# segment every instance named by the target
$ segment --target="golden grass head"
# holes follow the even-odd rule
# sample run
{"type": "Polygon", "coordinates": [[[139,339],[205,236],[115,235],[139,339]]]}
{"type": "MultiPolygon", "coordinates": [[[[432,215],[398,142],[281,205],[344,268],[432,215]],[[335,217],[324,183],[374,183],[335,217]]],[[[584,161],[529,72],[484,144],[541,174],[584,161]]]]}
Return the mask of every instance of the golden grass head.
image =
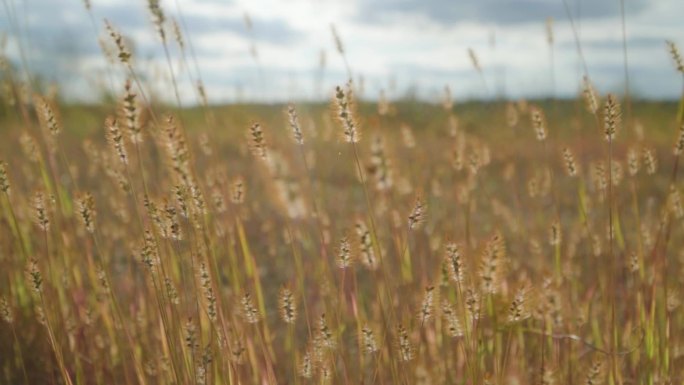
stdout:
{"type": "Polygon", "coordinates": [[[419,195],[415,200],[413,208],[411,212],[408,217],[408,227],[410,231],[416,229],[424,222],[426,215],[427,206],[423,199],[419,195]]]}
{"type": "MultiPolygon", "coordinates": [[[[173,18],[171,23],[173,35],[176,42],[181,52],[185,51],[185,42],[184,40],[182,31],[177,19],[173,18]]],[[[202,98],[201,96],[202,92],[200,92],[200,97],[202,98]]]]}
{"type": "Polygon", "coordinates": [[[142,143],[142,137],[140,117],[140,111],[137,100],[137,94],[134,93],[132,89],[132,84],[130,80],[127,80],[124,85],[124,95],[122,102],[121,110],[123,113],[123,117],[126,123],[126,127],[128,131],[129,139],[132,143],[142,143]]]}
{"type": "Polygon", "coordinates": [[[43,280],[41,272],[38,265],[38,261],[33,258],[28,261],[27,275],[32,288],[34,292],[38,294],[42,293],[43,287],[43,280]]]}
{"type": "Polygon", "coordinates": [[[397,326],[397,341],[400,361],[406,362],[411,361],[414,357],[414,353],[412,345],[410,341],[408,331],[402,324],[397,326]]]}
{"type": "Polygon", "coordinates": [[[57,136],[61,131],[61,124],[58,116],[55,109],[50,101],[46,98],[42,96],[36,95],[34,99],[38,116],[41,126],[49,132],[53,136],[57,136]]]}
{"type": "Polygon", "coordinates": [[[358,238],[361,257],[360,260],[368,269],[373,270],[377,269],[378,263],[373,246],[373,242],[371,234],[367,226],[364,221],[358,220],[355,226],[355,230],[358,238]]]}
{"type": "Polygon", "coordinates": [[[678,137],[676,143],[674,147],[674,152],[675,156],[677,156],[681,155],[684,150],[684,122],[680,127],[678,133],[678,137]]]}
{"type": "Polygon", "coordinates": [[[50,223],[47,210],[46,203],[45,195],[42,191],[38,191],[34,194],[33,198],[34,218],[35,222],[42,231],[45,232],[49,229],[49,225],[50,223]]]}
{"type": "Polygon", "coordinates": [[[585,378],[585,385],[597,385],[602,383],[603,377],[603,361],[597,358],[592,362],[587,371],[585,378]]]}
{"type": "Polygon", "coordinates": [[[639,171],[640,165],[639,157],[637,149],[634,147],[630,147],[627,153],[627,158],[628,172],[629,176],[633,177],[637,175],[639,171]]]}
{"type": "Polygon", "coordinates": [[[6,194],[9,194],[10,188],[9,178],[7,170],[7,163],[3,161],[0,161],[0,191],[1,191],[6,194]]]}
{"type": "Polygon", "coordinates": [[[588,77],[584,75],[583,80],[583,95],[585,103],[587,109],[590,113],[595,114],[598,112],[599,105],[599,101],[596,90],[588,77]]]}
{"type": "Polygon", "coordinates": [[[350,267],[352,263],[351,244],[348,238],[345,236],[340,239],[339,245],[337,250],[337,254],[336,263],[339,268],[344,269],[350,267]]]}
{"type": "Polygon", "coordinates": [[[538,141],[542,141],[546,140],[547,136],[547,129],[546,120],[543,112],[540,108],[536,106],[532,106],[530,110],[530,115],[532,126],[535,132],[538,141]]]}
{"type": "Polygon", "coordinates": [[[123,37],[111,24],[106,18],[105,21],[105,27],[108,33],[115,44],[118,50],[118,55],[119,60],[122,64],[129,65],[132,57],[131,53],[126,44],[123,37]]]}
{"type": "Polygon", "coordinates": [[[329,349],[333,349],[337,346],[332,332],[327,322],[325,312],[319,317],[318,324],[318,332],[317,339],[321,347],[329,349]]]}
{"type": "Polygon", "coordinates": [[[375,353],[379,351],[379,350],[373,329],[369,325],[364,325],[361,331],[362,337],[362,341],[365,353],[369,355],[373,355],[375,353]]]}
{"type": "Polygon", "coordinates": [[[666,43],[668,50],[672,57],[676,70],[684,75],[684,61],[682,57],[678,48],[674,42],[667,40],[666,43]]]}
{"type": "Polygon", "coordinates": [[[288,122],[292,131],[293,138],[297,144],[302,145],[304,142],[302,130],[299,121],[297,113],[294,105],[290,104],[287,109],[288,122]]]}
{"type": "Polygon", "coordinates": [[[442,314],[446,324],[447,331],[449,336],[453,338],[458,338],[464,336],[463,328],[459,319],[458,315],[453,307],[448,300],[444,299],[441,305],[442,314]]]}
{"type": "Polygon", "coordinates": [[[576,164],[574,155],[568,147],[564,147],[562,153],[563,158],[566,172],[568,176],[573,177],[577,176],[578,172],[577,164],[576,164]]]}
{"type": "Polygon", "coordinates": [[[258,310],[255,305],[250,294],[245,292],[241,299],[242,311],[242,315],[246,322],[252,324],[258,323],[260,319],[260,315],[258,310]]]}
{"type": "Polygon", "coordinates": [[[360,137],[358,130],[358,126],[355,120],[353,108],[354,109],[351,83],[347,83],[346,87],[336,86],[334,98],[334,102],[337,110],[336,114],[338,119],[342,125],[344,137],[345,141],[349,143],[356,143],[359,141],[360,137]]]}
{"type": "Polygon", "coordinates": [[[281,319],[286,323],[290,324],[294,324],[296,320],[297,316],[297,312],[296,303],[294,296],[291,290],[287,287],[282,287],[280,291],[279,298],[279,307],[281,319]]]}
{"type": "Polygon", "coordinates": [[[95,215],[96,217],[94,197],[90,192],[86,192],[80,196],[80,197],[77,201],[78,211],[80,215],[80,218],[85,228],[89,233],[93,233],[95,229],[95,215]]]}
{"type": "Polygon", "coordinates": [[[435,287],[431,285],[425,288],[424,296],[421,305],[418,318],[423,326],[432,316],[434,309],[433,310],[434,305],[435,287]]]}
{"type": "Polygon", "coordinates": [[[518,289],[509,307],[508,312],[508,321],[512,323],[522,321],[530,316],[528,303],[529,301],[529,288],[525,286],[518,289]]]}
{"type": "Polygon", "coordinates": [[[248,132],[248,136],[251,149],[254,155],[263,160],[266,160],[268,157],[267,144],[265,139],[263,130],[260,124],[255,122],[250,127],[248,132]]]}
{"type": "Polygon", "coordinates": [[[206,302],[207,306],[207,314],[210,321],[215,322],[217,321],[217,300],[213,288],[210,275],[205,263],[201,261],[200,266],[200,281],[206,302]]]}
{"type": "Polygon", "coordinates": [[[491,236],[484,249],[481,260],[480,273],[481,283],[483,291],[488,294],[492,294],[497,292],[503,274],[504,262],[506,255],[506,250],[504,240],[501,234],[497,231],[491,236]]]}
{"type": "Polygon", "coordinates": [[[656,173],[658,164],[654,149],[644,148],[643,153],[643,161],[645,170],[648,175],[652,175],[656,173]]]}
{"type": "Polygon", "coordinates": [[[231,202],[235,205],[240,205],[244,203],[245,195],[245,184],[244,177],[238,174],[233,180],[230,187],[231,189],[231,202]]]}
{"type": "Polygon", "coordinates": [[[128,161],[128,156],[123,137],[123,135],[118,122],[117,119],[112,116],[106,118],[105,123],[106,135],[109,142],[122,163],[127,165],[128,161]]]}
{"type": "Polygon", "coordinates": [[[604,105],[604,112],[603,116],[604,120],[604,133],[606,140],[610,142],[614,140],[618,129],[620,124],[621,116],[620,106],[619,102],[617,98],[614,94],[608,94],[606,101],[604,105]]]}
{"type": "Polygon", "coordinates": [[[9,303],[9,302],[5,296],[1,296],[3,297],[0,297],[0,318],[5,322],[9,324],[11,324],[14,322],[14,318],[12,309],[9,303]]]}
{"type": "Polygon", "coordinates": [[[457,243],[449,242],[446,246],[445,260],[447,264],[448,271],[450,280],[458,285],[464,281],[465,273],[465,266],[464,259],[461,253],[461,247],[457,243]]]}
{"type": "Polygon", "coordinates": [[[164,13],[161,7],[159,0],[148,0],[148,9],[152,17],[152,21],[162,41],[166,41],[166,34],[164,28],[164,23],[166,22],[166,18],[164,13]]]}

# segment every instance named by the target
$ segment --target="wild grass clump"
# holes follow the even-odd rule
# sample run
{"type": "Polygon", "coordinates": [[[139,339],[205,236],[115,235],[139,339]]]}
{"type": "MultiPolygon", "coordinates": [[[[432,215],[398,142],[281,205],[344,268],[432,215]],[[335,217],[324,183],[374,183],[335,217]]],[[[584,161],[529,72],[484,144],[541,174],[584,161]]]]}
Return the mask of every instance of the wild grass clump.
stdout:
{"type": "MultiPolygon", "coordinates": [[[[43,93],[14,104],[2,99],[7,111],[0,136],[0,341],[0,382],[11,384],[306,384],[310,383],[451,384],[581,383],[590,384],[680,384],[684,376],[684,322],[680,294],[684,289],[684,210],[679,165],[684,148],[684,125],[674,103],[633,102],[615,94],[601,95],[586,76],[578,100],[496,102],[456,106],[447,87],[443,104],[401,104],[385,98],[377,105],[355,99],[359,85],[351,81],[330,91],[330,106],[294,103],[284,106],[211,107],[199,82],[198,111],[167,105],[155,100],[123,35],[108,21],[103,28],[116,50],[117,101],[86,111],[43,93]]],[[[173,67],[173,59],[188,63],[184,48],[176,59],[167,46],[167,16],[155,0],[148,5],[169,66],[169,87],[178,92],[179,70],[195,76],[189,66],[173,67]]],[[[174,37],[181,48],[190,43],[181,23],[173,22],[174,37]]],[[[6,72],[0,80],[17,92],[23,79],[6,72]]],[[[485,87],[485,68],[471,49],[471,60],[485,87]]],[[[674,43],[667,44],[678,72],[682,59],[674,43]]],[[[347,63],[341,37],[333,26],[335,47],[347,63]]],[[[548,43],[554,45],[550,21],[548,43]]]]}

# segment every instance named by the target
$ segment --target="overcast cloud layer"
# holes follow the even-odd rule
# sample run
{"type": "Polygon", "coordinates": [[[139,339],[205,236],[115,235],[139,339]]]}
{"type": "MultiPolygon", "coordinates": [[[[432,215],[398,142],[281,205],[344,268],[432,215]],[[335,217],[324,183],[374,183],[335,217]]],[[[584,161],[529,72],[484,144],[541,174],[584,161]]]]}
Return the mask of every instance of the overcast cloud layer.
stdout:
{"type": "MultiPolygon", "coordinates": [[[[583,71],[568,13],[574,19],[589,74],[601,92],[623,92],[624,79],[619,0],[567,0],[567,11],[562,0],[161,0],[161,4],[169,19],[177,18],[184,27],[210,99],[215,103],[242,100],[278,101],[327,97],[332,87],[346,79],[344,63],[335,50],[330,31],[333,22],[343,39],[354,78],[363,77],[364,96],[374,99],[382,88],[393,98],[412,92],[425,99],[436,99],[448,84],[456,98],[575,96],[583,71]],[[549,47],[546,41],[546,18],[553,17],[554,45],[553,83],[549,47]],[[477,75],[468,56],[468,48],[474,49],[484,70],[484,83],[477,75]],[[249,14],[252,30],[247,27],[244,15],[249,14]],[[322,51],[326,59],[321,67],[322,51]]],[[[6,54],[14,64],[20,62],[17,36],[21,36],[30,68],[49,81],[58,81],[63,92],[73,99],[92,100],[94,90],[104,87],[120,88],[122,73],[107,66],[97,39],[103,34],[103,18],[107,18],[130,39],[136,56],[136,65],[159,97],[170,99],[168,83],[169,71],[161,44],[154,31],[145,0],[91,0],[93,19],[79,0],[7,0],[11,7],[0,11],[0,31],[8,35],[6,54]]],[[[681,17],[684,12],[683,0],[625,0],[631,89],[637,96],[656,99],[677,98],[682,90],[682,78],[675,71],[664,44],[668,38],[684,49],[684,30],[681,17]]],[[[196,101],[193,85],[197,79],[194,60],[182,61],[175,43],[170,51],[185,103],[196,101]]]]}

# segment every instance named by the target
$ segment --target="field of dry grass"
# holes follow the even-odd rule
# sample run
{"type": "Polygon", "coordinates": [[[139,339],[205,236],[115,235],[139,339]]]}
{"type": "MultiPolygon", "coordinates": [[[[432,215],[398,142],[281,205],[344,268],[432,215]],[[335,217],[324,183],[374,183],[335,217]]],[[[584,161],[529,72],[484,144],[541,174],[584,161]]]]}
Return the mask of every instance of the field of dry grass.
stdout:
{"type": "Polygon", "coordinates": [[[684,382],[684,314],[680,305],[684,279],[684,208],[679,163],[684,144],[681,103],[636,101],[597,93],[587,78],[576,100],[513,101],[453,103],[446,94],[443,103],[356,100],[354,82],[330,90],[329,104],[211,106],[199,92],[198,107],[180,109],[151,99],[117,30],[109,25],[116,63],[130,79],[114,88],[115,100],[87,106],[62,103],[56,95],[27,88],[10,66],[3,70],[4,95],[0,111],[0,384],[28,384],[675,384],[684,382]]]}

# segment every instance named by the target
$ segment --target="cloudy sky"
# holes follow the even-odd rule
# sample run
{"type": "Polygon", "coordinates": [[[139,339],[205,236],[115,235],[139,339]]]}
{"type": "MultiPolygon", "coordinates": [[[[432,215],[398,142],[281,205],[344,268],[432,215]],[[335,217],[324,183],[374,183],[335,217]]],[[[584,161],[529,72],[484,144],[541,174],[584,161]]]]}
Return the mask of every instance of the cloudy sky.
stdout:
{"type": "MultiPolygon", "coordinates": [[[[574,21],[589,74],[601,92],[623,92],[624,81],[620,0],[160,0],[168,19],[176,19],[184,26],[185,40],[190,43],[209,97],[214,103],[241,100],[283,101],[290,99],[313,99],[329,95],[331,88],[346,79],[345,63],[335,49],[330,27],[333,23],[341,36],[354,79],[363,78],[364,96],[373,99],[383,89],[391,98],[413,93],[424,99],[437,99],[447,84],[457,99],[504,97],[575,96],[583,72],[570,19],[574,21]],[[552,68],[545,21],[553,17],[554,63],[552,68]],[[484,81],[474,69],[467,49],[473,48],[483,69],[484,81]],[[252,23],[248,29],[245,14],[252,23]]],[[[172,99],[168,85],[169,71],[160,40],[156,38],[145,0],[92,0],[92,19],[81,0],[6,0],[0,14],[0,31],[8,37],[5,52],[12,62],[19,63],[18,41],[22,42],[30,68],[50,81],[57,81],[67,97],[91,101],[93,91],[101,87],[121,88],[120,74],[106,64],[97,37],[104,36],[103,21],[105,17],[129,38],[136,57],[136,66],[160,97],[172,99]]],[[[648,98],[676,98],[682,91],[682,77],[676,73],[664,42],[669,38],[684,49],[684,0],[625,0],[630,86],[634,94],[648,98]]],[[[188,60],[184,63],[174,43],[170,52],[185,104],[195,100],[193,86],[198,74],[188,46],[188,60]]]]}

